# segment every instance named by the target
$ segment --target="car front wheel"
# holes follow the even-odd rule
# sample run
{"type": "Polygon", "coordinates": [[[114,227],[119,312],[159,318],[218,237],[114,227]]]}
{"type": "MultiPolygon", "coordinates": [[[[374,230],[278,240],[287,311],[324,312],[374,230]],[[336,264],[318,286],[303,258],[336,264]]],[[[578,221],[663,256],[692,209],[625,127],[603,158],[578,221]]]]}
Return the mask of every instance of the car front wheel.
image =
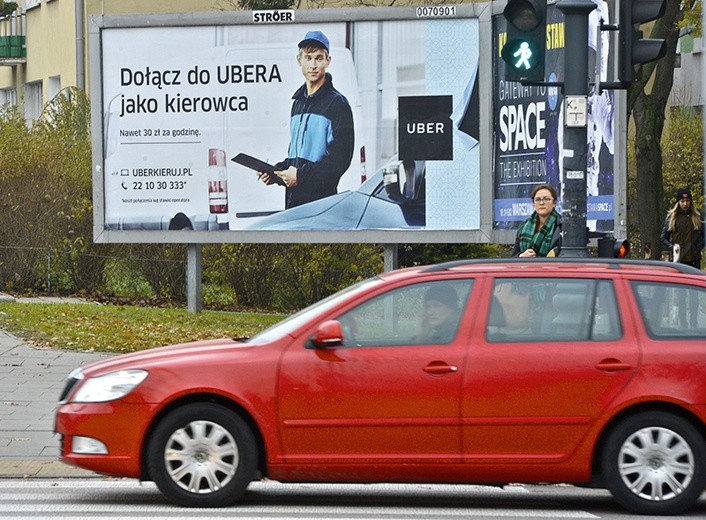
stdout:
{"type": "Polygon", "coordinates": [[[694,426],[683,418],[664,412],[654,411],[631,417],[619,424],[608,436],[603,452],[602,468],[604,480],[617,502],[627,509],[639,514],[651,514],[676,515],[691,507],[698,500],[706,485],[706,450],[704,438],[694,426]]]}
{"type": "Polygon", "coordinates": [[[156,427],[148,443],[147,462],[149,474],[163,494],[171,501],[178,505],[188,507],[223,507],[234,503],[240,498],[255,475],[257,460],[257,445],[251,429],[238,415],[222,406],[210,403],[200,403],[183,406],[166,416],[156,427]]]}

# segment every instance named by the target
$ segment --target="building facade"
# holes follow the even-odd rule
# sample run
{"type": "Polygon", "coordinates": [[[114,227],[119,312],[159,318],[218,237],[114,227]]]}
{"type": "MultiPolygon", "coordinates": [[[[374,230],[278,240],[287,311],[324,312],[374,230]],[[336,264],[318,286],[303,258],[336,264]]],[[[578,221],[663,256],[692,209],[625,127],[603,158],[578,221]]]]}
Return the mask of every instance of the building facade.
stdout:
{"type": "MultiPolygon", "coordinates": [[[[88,55],[86,40],[88,17],[93,15],[116,14],[218,11],[236,9],[238,0],[112,0],[19,0],[12,2],[0,1],[0,8],[7,7],[0,11],[0,104],[21,105],[28,120],[35,119],[41,115],[45,104],[67,87],[76,87],[88,90],[88,55]],[[10,12],[12,4],[17,6],[10,12]]],[[[702,61],[703,40],[687,34],[680,39],[679,58],[671,100],[671,106],[704,106],[704,89],[700,82],[704,73],[702,61]]],[[[300,1],[297,8],[321,7],[321,1],[300,1]]],[[[325,3],[325,7],[334,7],[348,3],[334,0],[325,3]]],[[[400,5],[419,4],[413,0],[395,4],[400,5]]]]}
{"type": "Polygon", "coordinates": [[[7,103],[21,106],[27,120],[34,120],[42,115],[45,104],[71,86],[88,90],[88,56],[86,41],[88,17],[93,15],[114,14],[211,11],[233,8],[235,3],[227,0],[151,0],[147,2],[136,0],[18,0],[14,2],[0,1],[0,105],[7,103]]]}

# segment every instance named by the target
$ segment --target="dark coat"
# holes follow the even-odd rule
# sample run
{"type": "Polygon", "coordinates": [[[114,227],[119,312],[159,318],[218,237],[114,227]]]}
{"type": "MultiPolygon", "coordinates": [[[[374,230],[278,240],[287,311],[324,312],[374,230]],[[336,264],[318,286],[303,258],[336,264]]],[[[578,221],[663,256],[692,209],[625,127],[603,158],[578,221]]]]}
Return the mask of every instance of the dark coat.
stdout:
{"type": "MultiPolygon", "coordinates": [[[[551,240],[550,247],[550,251],[556,248],[560,249],[562,244],[562,221],[561,216],[557,213],[557,220],[553,235],[551,240]]],[[[519,234],[517,234],[515,242],[512,251],[511,256],[516,257],[521,253],[519,246],[519,234]]]]}
{"type": "Polygon", "coordinates": [[[350,165],[354,150],[354,131],[352,111],[346,98],[334,88],[331,75],[326,72],[326,82],[311,96],[306,96],[306,84],[302,85],[293,95],[293,103],[290,118],[290,141],[288,158],[275,165],[278,170],[285,170],[291,166],[297,167],[297,185],[286,189],[285,208],[290,208],[325,197],[336,194],[338,182],[350,165]]]}
{"type": "MultiPolygon", "coordinates": [[[[694,259],[698,259],[704,247],[704,223],[702,222],[701,228],[697,230],[693,230],[691,235],[692,245],[692,255],[694,259]]],[[[661,235],[661,242],[664,247],[671,252],[675,243],[672,242],[672,233],[669,229],[669,213],[665,219],[661,235]]]]}

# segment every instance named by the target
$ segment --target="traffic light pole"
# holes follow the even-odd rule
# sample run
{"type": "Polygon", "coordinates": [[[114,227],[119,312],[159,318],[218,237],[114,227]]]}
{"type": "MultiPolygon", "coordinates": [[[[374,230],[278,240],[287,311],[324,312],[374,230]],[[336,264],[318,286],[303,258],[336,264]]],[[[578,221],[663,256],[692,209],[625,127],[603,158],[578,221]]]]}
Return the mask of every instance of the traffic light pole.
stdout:
{"type": "Polygon", "coordinates": [[[592,0],[561,0],[555,5],[565,16],[564,90],[564,128],[563,145],[564,157],[562,167],[564,191],[562,213],[562,246],[559,256],[570,257],[588,257],[587,204],[587,187],[588,147],[587,141],[588,77],[588,15],[597,6],[592,0]]]}

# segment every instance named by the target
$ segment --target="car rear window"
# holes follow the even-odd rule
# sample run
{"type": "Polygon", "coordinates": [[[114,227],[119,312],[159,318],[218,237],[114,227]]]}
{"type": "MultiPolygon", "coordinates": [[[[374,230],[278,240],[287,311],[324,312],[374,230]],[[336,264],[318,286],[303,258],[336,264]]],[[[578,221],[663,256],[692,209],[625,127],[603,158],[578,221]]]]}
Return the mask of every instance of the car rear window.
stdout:
{"type": "Polygon", "coordinates": [[[657,339],[698,339],[703,341],[706,337],[706,289],[695,286],[679,284],[637,281],[631,283],[645,327],[650,337],[657,339]]]}

